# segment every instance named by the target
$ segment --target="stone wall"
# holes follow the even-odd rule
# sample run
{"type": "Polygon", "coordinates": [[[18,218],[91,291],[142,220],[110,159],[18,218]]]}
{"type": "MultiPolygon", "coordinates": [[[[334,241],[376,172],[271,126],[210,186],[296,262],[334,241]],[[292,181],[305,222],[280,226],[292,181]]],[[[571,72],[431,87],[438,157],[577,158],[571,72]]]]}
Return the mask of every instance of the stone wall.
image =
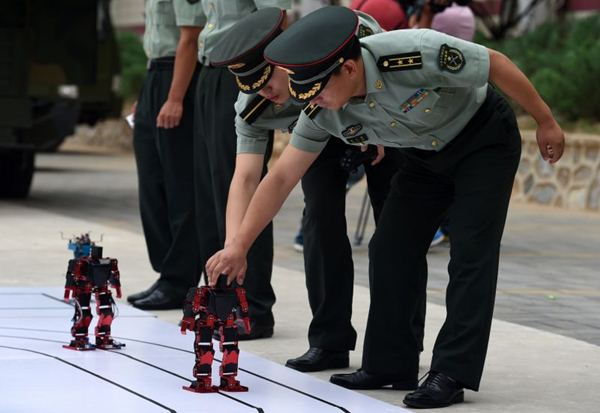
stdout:
{"type": "Polygon", "coordinates": [[[552,165],[542,159],[540,154],[535,136],[535,131],[522,131],[523,142],[522,155],[513,190],[513,200],[537,203],[571,209],[586,210],[600,212],[600,136],[581,134],[567,134],[566,148],[562,158],[556,164],[552,165]]]}
{"type": "MultiPolygon", "coordinates": [[[[530,202],[572,209],[600,212],[600,135],[568,134],[565,152],[562,158],[557,164],[551,165],[541,159],[533,130],[522,131],[523,144],[521,161],[514,184],[512,200],[530,202]]],[[[132,131],[123,120],[111,120],[99,123],[95,128],[79,126],[76,134],[68,139],[66,143],[90,145],[128,151],[132,150],[132,131]]],[[[271,164],[277,159],[289,140],[289,134],[277,131],[275,139],[271,164]]]]}

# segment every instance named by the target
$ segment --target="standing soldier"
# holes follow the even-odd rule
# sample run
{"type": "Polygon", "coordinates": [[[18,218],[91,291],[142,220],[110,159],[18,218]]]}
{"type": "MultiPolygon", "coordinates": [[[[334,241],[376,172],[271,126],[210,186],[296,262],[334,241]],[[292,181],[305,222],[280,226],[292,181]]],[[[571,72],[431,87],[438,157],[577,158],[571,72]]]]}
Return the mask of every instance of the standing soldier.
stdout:
{"type": "MultiPolygon", "coordinates": [[[[210,256],[223,247],[226,238],[225,225],[225,216],[228,192],[235,166],[236,149],[235,114],[234,106],[238,93],[234,75],[225,67],[214,67],[212,53],[214,48],[232,25],[247,15],[261,8],[272,7],[288,10],[291,6],[291,0],[199,0],[207,23],[199,37],[198,60],[203,66],[196,88],[196,99],[194,137],[194,168],[197,229],[201,254],[201,263],[202,267],[210,256]]],[[[273,252],[273,242],[272,225],[268,224],[268,228],[261,233],[249,254],[249,274],[253,275],[245,285],[252,323],[251,333],[247,335],[240,325],[239,340],[272,337],[274,322],[272,307],[275,302],[275,295],[270,282],[272,270],[273,252]]],[[[263,166],[265,174],[267,158],[263,166]]]]}
{"type": "Polygon", "coordinates": [[[514,114],[507,103],[488,81],[492,82],[524,108],[538,122],[537,137],[543,159],[558,162],[564,150],[564,135],[549,109],[523,73],[502,53],[431,30],[402,30],[369,36],[359,41],[355,35],[357,16],[346,8],[330,7],[313,12],[276,38],[264,51],[267,61],[290,70],[290,95],[323,108],[316,116],[301,115],[293,133],[292,140],[269,175],[260,183],[234,241],[208,261],[207,269],[212,284],[221,272],[243,281],[246,252],[262,228],[271,220],[283,201],[332,135],[338,135],[350,125],[362,126],[352,137],[367,142],[402,148],[403,164],[392,180],[392,186],[370,246],[370,287],[371,301],[361,369],[351,374],[334,374],[331,382],[350,389],[377,389],[390,385],[397,389],[416,388],[419,363],[419,342],[413,325],[427,281],[426,254],[433,234],[447,211],[452,223],[453,238],[446,300],[447,316],[435,343],[431,367],[425,381],[403,399],[406,406],[418,408],[441,407],[464,401],[464,388],[478,391],[487,350],[496,288],[500,244],[514,177],[520,159],[521,141],[514,114]]]}
{"type": "Polygon", "coordinates": [[[192,135],[194,106],[193,93],[198,72],[196,58],[198,36],[205,20],[197,0],[146,0],[146,26],[144,36],[144,48],[149,59],[147,75],[135,110],[134,125],[134,147],[138,172],[140,209],[142,222],[151,264],[154,270],[160,273],[159,279],[148,290],[128,296],[128,301],[138,308],[153,310],[180,308],[189,288],[197,285],[200,275],[198,246],[194,223],[192,135]]]}
{"type": "MultiPolygon", "coordinates": [[[[304,372],[348,367],[349,351],[355,349],[356,333],[351,323],[354,272],[351,247],[347,235],[345,212],[346,186],[348,174],[339,164],[349,150],[356,158],[363,154],[360,148],[348,145],[337,139],[332,139],[303,177],[302,184],[306,206],[304,221],[305,247],[304,251],[306,282],[313,317],[308,332],[309,350],[302,356],[289,360],[285,365],[304,372]]],[[[303,106],[289,97],[287,72],[267,62],[263,58],[264,49],[281,33],[286,13],[278,8],[267,8],[255,12],[233,25],[213,51],[213,65],[226,66],[236,77],[236,82],[241,92],[236,103],[237,158],[227,206],[226,245],[234,238],[253,194],[260,181],[264,155],[267,150],[270,129],[292,130],[303,106]]],[[[398,168],[397,156],[391,148],[384,158],[370,159],[364,161],[374,213],[377,220],[388,192],[391,178],[398,168]]],[[[360,13],[357,33],[361,36],[381,32],[381,28],[370,16],[360,13]]]]}

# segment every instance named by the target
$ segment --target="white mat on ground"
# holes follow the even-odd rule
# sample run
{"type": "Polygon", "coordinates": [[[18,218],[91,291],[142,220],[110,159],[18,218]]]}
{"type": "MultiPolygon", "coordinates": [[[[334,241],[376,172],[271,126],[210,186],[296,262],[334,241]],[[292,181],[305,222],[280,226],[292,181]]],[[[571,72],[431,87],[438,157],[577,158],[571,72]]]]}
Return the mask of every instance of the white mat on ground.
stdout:
{"type": "MultiPolygon", "coordinates": [[[[3,413],[32,412],[62,412],[75,409],[88,413],[103,412],[228,412],[353,412],[406,412],[406,410],[314,378],[245,352],[241,344],[239,381],[251,389],[246,393],[230,393],[198,394],[185,391],[180,387],[189,384],[194,361],[193,346],[194,334],[181,335],[176,325],[163,322],[149,314],[128,306],[119,306],[119,316],[112,325],[113,336],[127,345],[123,350],[78,352],[61,348],[69,341],[73,307],[61,301],[63,290],[55,288],[0,288],[0,295],[0,395],[0,409],[3,413]]],[[[213,367],[213,382],[218,384],[219,361],[215,360],[213,367]]],[[[97,316],[90,327],[92,335],[97,316]]],[[[221,360],[221,355],[217,349],[216,359],[221,360]]]]}

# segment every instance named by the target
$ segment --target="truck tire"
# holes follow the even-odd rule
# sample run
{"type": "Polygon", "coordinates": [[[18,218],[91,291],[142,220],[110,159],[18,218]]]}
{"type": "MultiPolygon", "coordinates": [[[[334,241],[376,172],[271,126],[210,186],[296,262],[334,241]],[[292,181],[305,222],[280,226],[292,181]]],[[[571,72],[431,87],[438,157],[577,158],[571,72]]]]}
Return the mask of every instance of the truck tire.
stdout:
{"type": "Polygon", "coordinates": [[[24,198],[28,196],[32,180],[34,168],[34,152],[30,150],[9,150],[5,151],[0,151],[0,199],[15,199],[24,198]]]}

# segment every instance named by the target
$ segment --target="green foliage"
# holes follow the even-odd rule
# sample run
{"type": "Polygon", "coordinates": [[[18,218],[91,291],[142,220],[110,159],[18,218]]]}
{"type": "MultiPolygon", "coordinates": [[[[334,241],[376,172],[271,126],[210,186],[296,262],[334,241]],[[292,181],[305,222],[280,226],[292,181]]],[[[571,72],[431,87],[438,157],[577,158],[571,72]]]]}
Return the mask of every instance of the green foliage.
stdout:
{"type": "Polygon", "coordinates": [[[135,100],[140,92],[146,72],[147,59],[143,49],[142,43],[139,35],[131,32],[122,31],[117,33],[117,40],[119,47],[122,70],[121,94],[127,100],[135,100]]]}
{"type": "Polygon", "coordinates": [[[600,120],[600,15],[596,14],[586,18],[567,20],[561,23],[550,23],[542,26],[532,32],[517,38],[498,42],[482,41],[486,46],[500,51],[508,56],[527,75],[544,99],[556,114],[565,119],[572,121],[582,118],[594,121],[600,120]]]}

